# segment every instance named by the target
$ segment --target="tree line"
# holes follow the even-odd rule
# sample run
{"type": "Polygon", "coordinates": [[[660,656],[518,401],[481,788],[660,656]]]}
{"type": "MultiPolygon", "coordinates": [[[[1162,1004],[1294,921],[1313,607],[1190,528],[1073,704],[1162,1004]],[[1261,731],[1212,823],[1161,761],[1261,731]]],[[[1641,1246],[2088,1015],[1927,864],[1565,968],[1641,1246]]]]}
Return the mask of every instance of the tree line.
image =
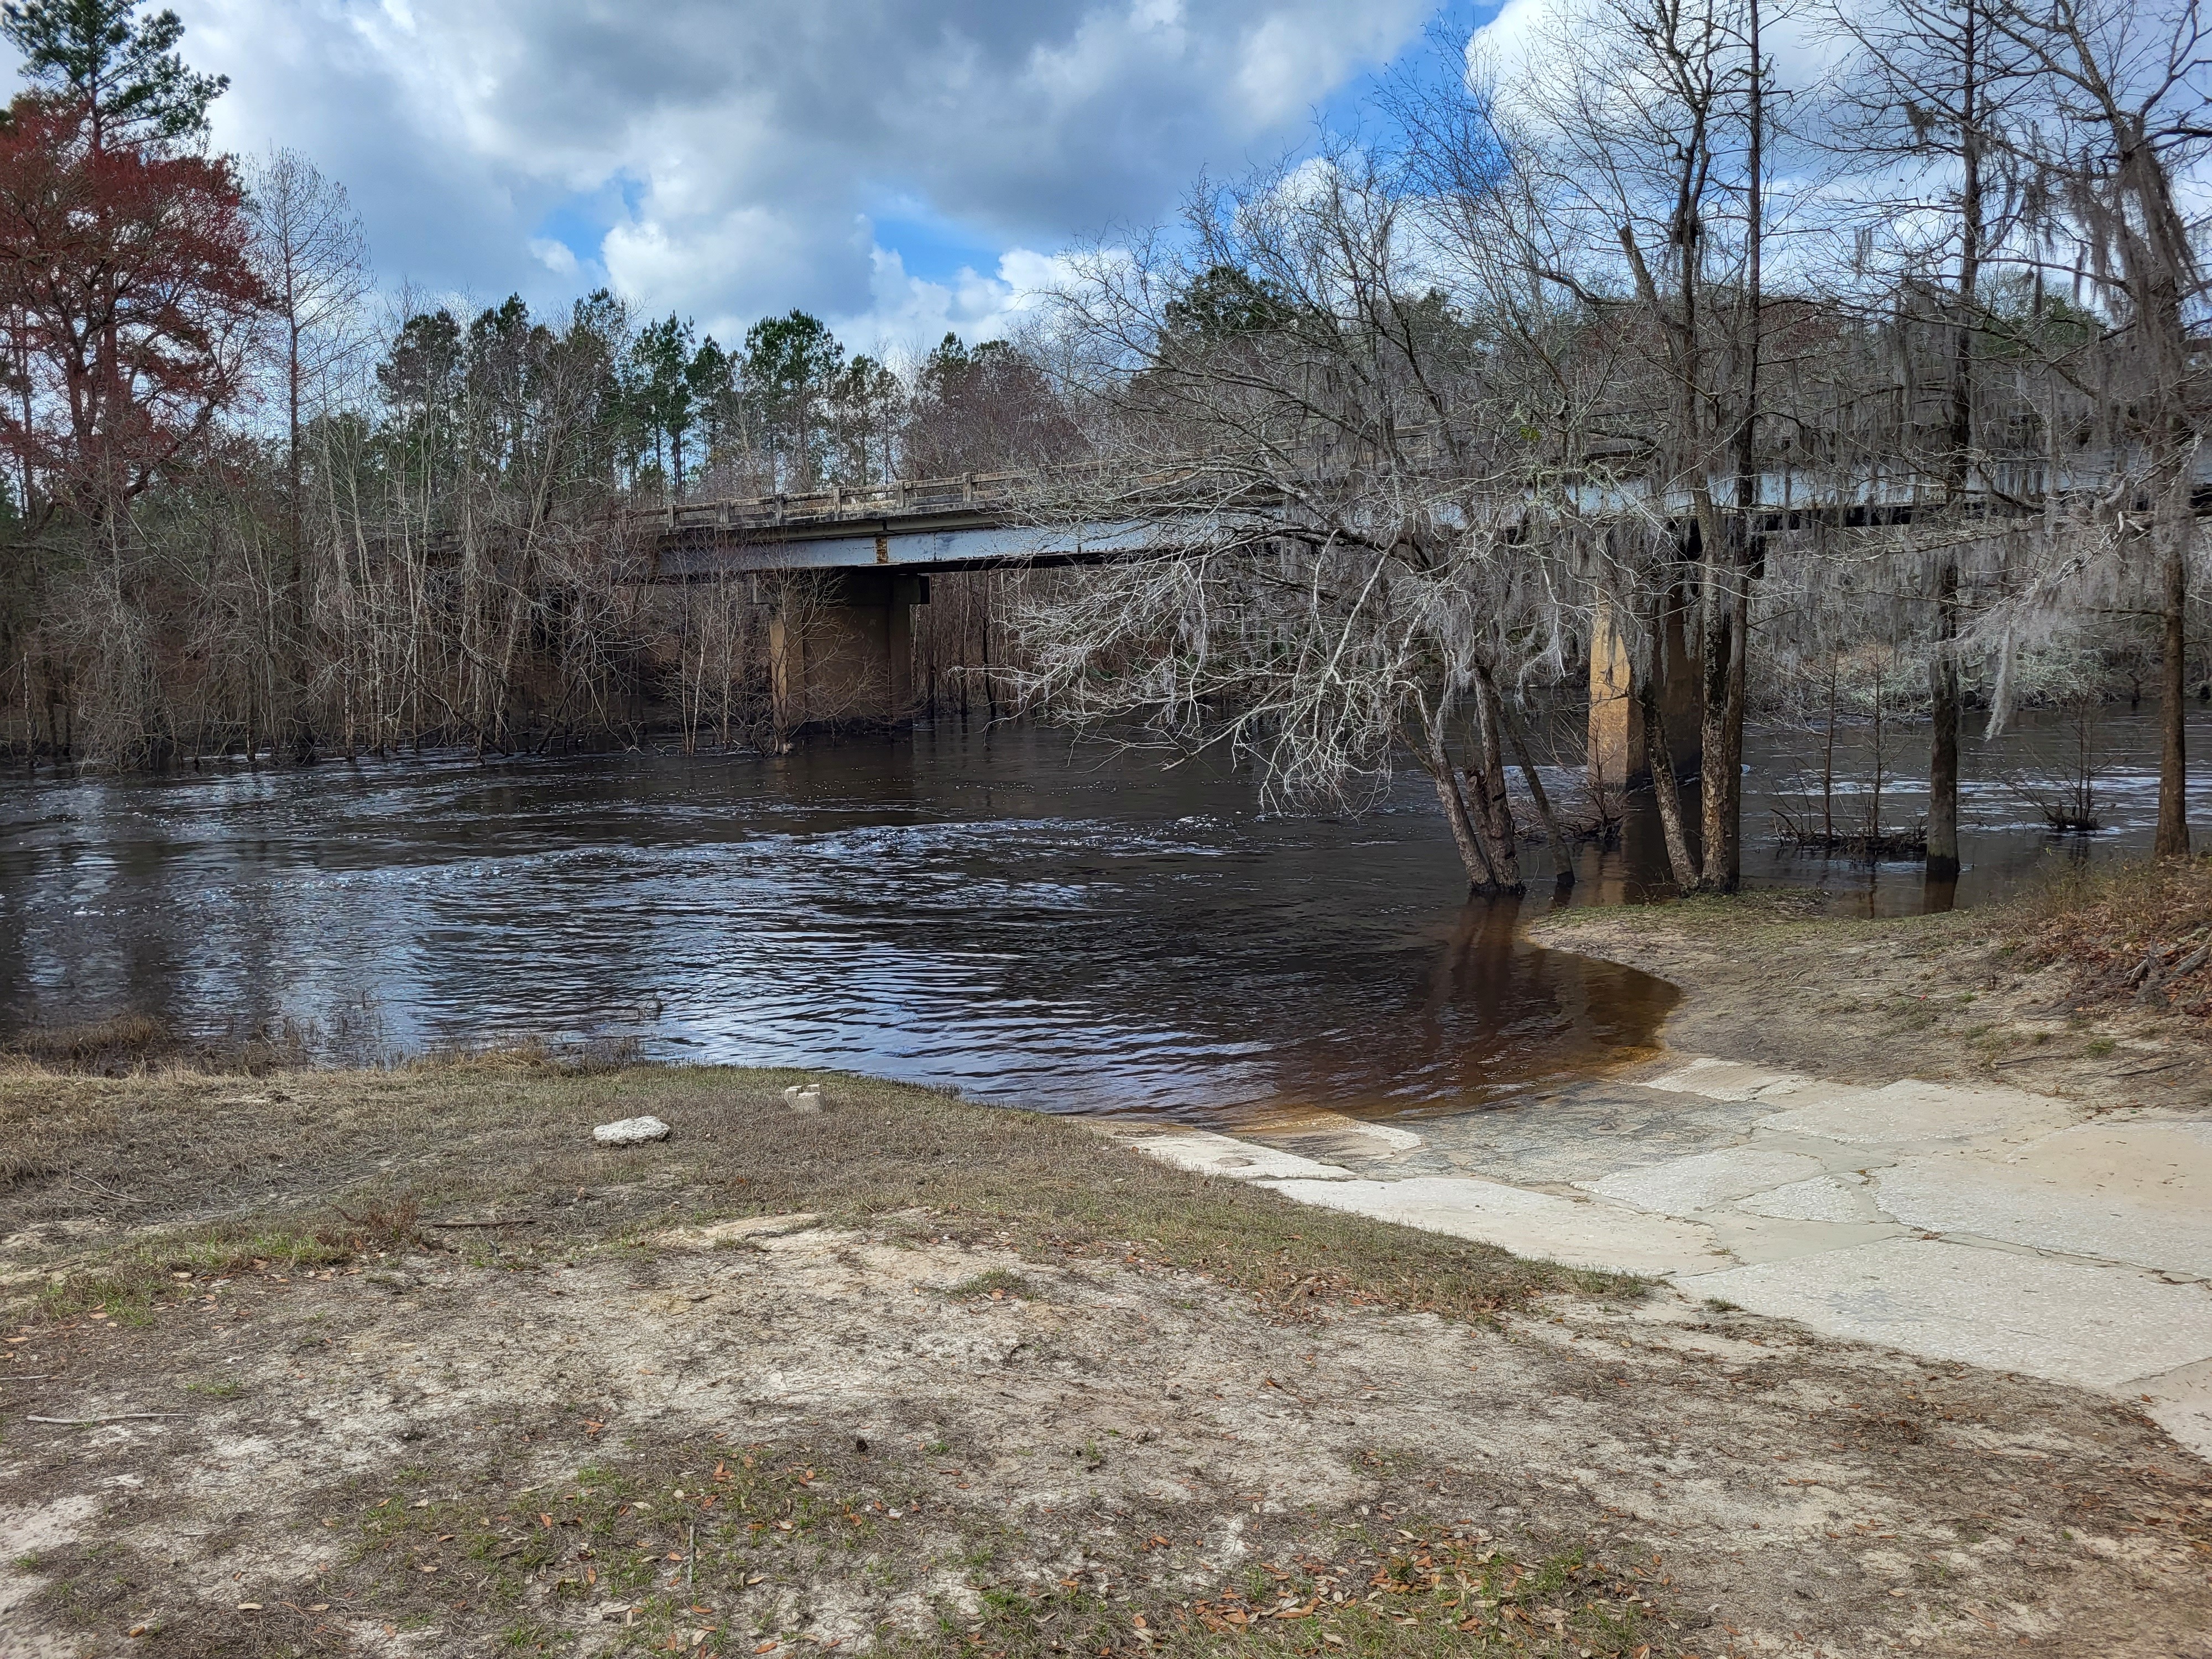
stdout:
{"type": "MultiPolygon", "coordinates": [[[[854,354],[804,311],[761,319],[729,349],[676,315],[653,319],[605,290],[543,316],[516,297],[473,313],[448,304],[380,304],[366,240],[343,186],[290,152],[241,160],[210,152],[207,112],[225,87],[183,62],[179,20],[130,0],[20,0],[0,13],[27,79],[0,129],[0,325],[6,336],[0,504],[0,735],[24,757],[129,767],[228,754],[295,759],[455,743],[489,751],[635,740],[673,726],[689,743],[763,741],[769,697],[758,592],[724,582],[659,589],[639,580],[647,553],[626,509],[702,492],[750,497],[1003,467],[1057,453],[1073,435],[1041,372],[1007,345],[945,340],[909,365],[854,354]]],[[[965,702],[956,669],[989,648],[992,583],[953,581],[922,632],[933,696],[965,702]]]]}
{"type": "Polygon", "coordinates": [[[1176,223],[1075,249],[1031,336],[892,364],[854,355],[804,312],[763,319],[732,346],[598,292],[557,314],[409,303],[381,320],[364,239],[340,186],[288,153],[243,162],[209,153],[205,115],[223,88],[183,63],[176,18],[123,0],[21,0],[3,11],[27,78],[0,135],[0,316],[8,335],[0,720],[24,756],[134,765],[225,752],[295,757],[454,742],[491,751],[679,732],[686,744],[779,745],[764,617],[805,618],[811,599],[793,584],[649,584],[636,506],[1025,468],[1041,524],[1155,523],[1162,554],[1083,571],[942,579],[915,637],[927,695],[1046,712],[1250,756],[1285,803],[1358,807],[1409,763],[1428,775],[1474,884],[1518,887],[1532,830],[1563,850],[1582,823],[1547,790],[1543,694],[1580,691],[1594,641],[1620,651],[1674,874],[1685,889],[1729,890],[1741,879],[1745,724],[1820,706],[1924,712],[1930,737],[1929,872],[1956,872],[1960,732],[2053,690],[2147,678],[2162,710],[2158,851],[2186,852],[2186,706],[2203,681],[2206,384],[2203,167],[2212,126],[2195,0],[1556,0],[1508,50],[1448,50],[1380,88],[1373,139],[1331,139],[1227,185],[1202,181],[1176,223]],[[1694,716],[1667,716],[1669,641],[1695,682],[1694,716]]]}

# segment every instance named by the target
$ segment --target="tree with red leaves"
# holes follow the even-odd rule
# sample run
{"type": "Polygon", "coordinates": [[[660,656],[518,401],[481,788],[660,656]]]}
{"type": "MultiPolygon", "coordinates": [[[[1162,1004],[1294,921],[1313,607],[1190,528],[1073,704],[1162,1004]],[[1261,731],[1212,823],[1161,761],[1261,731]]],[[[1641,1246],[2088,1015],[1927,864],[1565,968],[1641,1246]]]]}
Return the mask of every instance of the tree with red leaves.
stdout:
{"type": "Polygon", "coordinates": [[[0,411],[0,444],[15,459],[33,524],[60,510],[93,525],[110,525],[159,477],[203,460],[216,436],[216,416],[243,392],[248,350],[265,298],[251,262],[251,228],[241,190],[228,160],[201,152],[207,106],[222,83],[188,73],[173,50],[181,27],[169,12],[137,21],[137,0],[38,0],[6,6],[0,28],[21,49],[35,89],[15,100],[0,135],[0,311],[10,334],[10,396],[0,411]]]}

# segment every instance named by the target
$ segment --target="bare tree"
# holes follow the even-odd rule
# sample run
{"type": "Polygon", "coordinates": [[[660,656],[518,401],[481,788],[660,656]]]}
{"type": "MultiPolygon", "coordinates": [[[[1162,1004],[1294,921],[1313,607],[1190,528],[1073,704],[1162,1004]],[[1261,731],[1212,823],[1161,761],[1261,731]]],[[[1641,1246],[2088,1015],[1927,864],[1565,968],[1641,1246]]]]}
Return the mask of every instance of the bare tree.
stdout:
{"type": "Polygon", "coordinates": [[[1765,278],[1771,91],[1760,0],[1560,0],[1498,93],[1504,139],[1518,173],[1520,246],[1534,276],[1569,291],[1592,319],[1607,319],[1618,350],[1605,403],[1615,443],[1584,445],[1593,484],[1614,513],[1667,522],[1672,544],[1637,535],[1612,544],[1659,554],[1658,568],[1617,574],[1624,586],[1662,592],[1694,583],[1704,698],[1699,888],[1733,891],[1741,877],[1741,777],[1752,586],[1759,561],[1757,520],[1766,312],[1765,278]]]}
{"type": "MultiPolygon", "coordinates": [[[[285,637],[274,659],[304,696],[309,673],[307,538],[303,483],[305,423],[331,407],[365,343],[362,308],[374,286],[366,239],[343,185],[323,176],[313,164],[289,149],[276,149],[247,167],[246,183],[253,229],[253,260],[266,292],[268,319],[277,337],[273,367],[285,420],[284,560],[274,577],[281,599],[270,608],[285,617],[285,637]]],[[[313,748],[311,720],[303,702],[294,712],[293,744],[303,753],[313,748]]]]}
{"type": "Polygon", "coordinates": [[[1093,580],[1051,590],[1019,617],[1026,694],[1079,719],[1145,719],[1159,736],[1182,745],[1218,744],[1262,759],[1277,799],[1334,805],[1363,804],[1405,757],[1428,773],[1473,884],[1487,891],[1519,888],[1518,835],[1503,789],[1512,737],[1504,703],[1529,676],[1556,677],[1569,635],[1567,584],[1549,562],[1558,544],[1541,518],[1555,497],[1530,488],[1547,464],[1545,437],[1513,417],[1510,342],[1489,325],[1474,273],[1452,266],[1389,167],[1374,155],[1342,146],[1316,161],[1193,198],[1184,238],[1091,253],[1058,313],[1091,402],[1088,447],[1100,462],[1050,510],[1124,543],[1132,556],[1093,580]],[[1455,757],[1454,719],[1472,693],[1475,757],[1463,767],[1455,757]]]}
{"type": "MultiPolygon", "coordinates": [[[[2111,574],[2159,621],[2163,732],[2154,854],[2164,858],[2187,854],[2185,680],[2187,602],[2191,567],[2200,558],[2193,499],[2199,449],[2212,416],[2212,392],[2193,326],[2202,322],[2208,279],[2197,250],[2204,222],[2189,212],[2195,173],[2212,150],[2212,75],[2198,0],[2052,0],[2047,4],[2008,3],[1991,12],[1992,28],[2030,73],[2034,117],[2009,131],[2034,192],[2026,215],[2051,254],[2066,255],[2106,326],[2089,347],[2057,363],[2095,404],[2100,446],[2112,459],[2100,489],[2075,491],[2065,514],[2078,538],[2106,549],[2117,564],[2111,574]]],[[[2049,576],[2069,586],[2100,562],[2075,552],[2049,576]]]]}

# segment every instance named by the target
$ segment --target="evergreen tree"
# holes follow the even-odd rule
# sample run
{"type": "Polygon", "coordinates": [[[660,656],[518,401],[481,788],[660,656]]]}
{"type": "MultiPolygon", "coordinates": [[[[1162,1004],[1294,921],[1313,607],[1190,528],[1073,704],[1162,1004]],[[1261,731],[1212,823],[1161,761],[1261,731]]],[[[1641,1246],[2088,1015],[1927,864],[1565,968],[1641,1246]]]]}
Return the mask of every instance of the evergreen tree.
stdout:
{"type": "Polygon", "coordinates": [[[208,107],[228,87],[228,77],[200,76],[189,69],[176,49],[185,27],[175,11],[166,9],[143,19],[136,16],[144,0],[9,0],[0,9],[0,33],[22,53],[24,77],[44,94],[83,104],[94,152],[125,143],[168,143],[197,138],[206,131],[208,107]]]}

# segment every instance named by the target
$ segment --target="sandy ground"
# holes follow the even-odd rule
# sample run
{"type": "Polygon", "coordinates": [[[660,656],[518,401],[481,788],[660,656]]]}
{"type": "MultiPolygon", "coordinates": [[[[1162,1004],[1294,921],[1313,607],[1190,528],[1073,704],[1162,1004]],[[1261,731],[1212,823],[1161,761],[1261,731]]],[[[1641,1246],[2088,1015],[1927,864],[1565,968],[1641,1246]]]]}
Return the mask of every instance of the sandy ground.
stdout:
{"type": "MultiPolygon", "coordinates": [[[[1347,1306],[1292,1321],[1192,1275],[1096,1263],[1054,1268],[987,1246],[889,1243],[799,1220],[749,1225],[750,1248],[633,1251],[529,1273],[427,1255],[324,1277],[243,1279],[163,1308],[143,1330],[84,1318],[17,1340],[65,1389],[40,1392],[48,1415],[167,1413],[79,1427],[9,1420],[0,1476],[11,1566],[0,1578],[0,1629],[8,1654],[663,1650],[756,1652],[918,1641],[933,1651],[1006,1651],[1008,1606],[1036,1651],[1054,1650],[1054,1596],[1093,1620],[1082,1649],[1243,1650],[1239,1626],[1193,1621],[1193,1607],[1285,1611],[1274,1590],[1304,1563],[1359,1558],[1354,1581],[1411,1541],[1454,1532],[1534,1560],[1577,1548],[1650,1613],[1617,1644],[1556,1589],[1529,1611],[1537,1638],[1575,1607],[1576,1634],[1533,1650],[1732,1653],[2208,1653],[2209,1493],[2142,1418],[2081,1392],[1816,1340],[1781,1323],[1661,1299],[1635,1307],[1567,1300],[1498,1328],[1347,1306]],[[731,1471],[756,1484],[729,1501],[731,1471]]],[[[1434,1645],[1367,1650],[1492,1652],[1452,1607],[1434,1645]]],[[[1274,1645],[1325,1653],[1318,1620],[1273,1626],[1274,1645]]]]}

